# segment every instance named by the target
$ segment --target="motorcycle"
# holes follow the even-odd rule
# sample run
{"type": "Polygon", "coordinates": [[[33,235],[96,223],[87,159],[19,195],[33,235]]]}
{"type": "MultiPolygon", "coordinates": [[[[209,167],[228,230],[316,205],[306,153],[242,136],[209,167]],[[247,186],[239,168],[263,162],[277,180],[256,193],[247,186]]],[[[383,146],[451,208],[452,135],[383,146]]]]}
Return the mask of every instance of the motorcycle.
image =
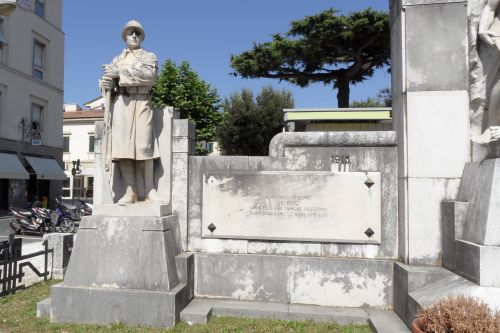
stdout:
{"type": "Polygon", "coordinates": [[[57,204],[56,207],[55,212],[52,217],[53,219],[52,223],[57,227],[59,227],[60,231],[66,233],[70,233],[74,232],[75,228],[75,221],[79,221],[80,217],[78,216],[77,211],[78,207],[70,205],[63,203],[61,199],[55,198],[57,204]]]}
{"type": "Polygon", "coordinates": [[[80,218],[83,216],[87,216],[92,215],[92,211],[93,207],[92,204],[89,203],[81,199],[77,199],[77,202],[78,200],[80,204],[77,209],[77,214],[80,218]]]}
{"type": "Polygon", "coordinates": [[[50,210],[45,208],[41,207],[39,202],[34,202],[31,210],[24,209],[15,207],[8,208],[14,217],[14,221],[10,222],[10,227],[13,232],[17,234],[23,233],[27,231],[32,232],[43,234],[55,231],[51,222],[50,210]]]}

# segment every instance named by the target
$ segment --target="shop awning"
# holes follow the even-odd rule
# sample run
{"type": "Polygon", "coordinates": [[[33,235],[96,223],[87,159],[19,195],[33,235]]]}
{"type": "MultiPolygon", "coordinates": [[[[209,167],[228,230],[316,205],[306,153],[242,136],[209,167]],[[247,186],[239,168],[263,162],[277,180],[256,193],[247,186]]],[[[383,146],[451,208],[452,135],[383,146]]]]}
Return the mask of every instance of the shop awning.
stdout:
{"type": "Polygon", "coordinates": [[[25,169],[15,154],[0,153],[0,178],[9,179],[29,179],[29,173],[25,169]]]}
{"type": "Polygon", "coordinates": [[[28,162],[36,173],[38,179],[55,180],[66,180],[67,176],[66,175],[56,160],[47,158],[42,158],[27,156],[25,156],[28,162]]]}

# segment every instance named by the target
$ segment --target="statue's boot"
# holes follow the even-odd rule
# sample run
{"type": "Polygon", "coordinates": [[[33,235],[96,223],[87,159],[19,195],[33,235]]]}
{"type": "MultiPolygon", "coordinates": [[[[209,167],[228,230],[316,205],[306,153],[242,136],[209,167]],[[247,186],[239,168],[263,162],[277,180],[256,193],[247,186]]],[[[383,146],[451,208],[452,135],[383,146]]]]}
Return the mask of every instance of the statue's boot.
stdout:
{"type": "Polygon", "coordinates": [[[158,195],[158,194],[154,186],[154,176],[153,172],[154,160],[152,159],[148,159],[150,160],[145,160],[144,169],[145,173],[144,174],[145,194],[147,200],[153,203],[161,203],[165,201],[158,195]]]}
{"type": "Polygon", "coordinates": [[[131,204],[135,202],[137,197],[135,189],[135,176],[134,172],[133,161],[122,160],[118,162],[122,176],[123,181],[126,188],[125,194],[116,202],[120,205],[124,205],[131,204]]]}

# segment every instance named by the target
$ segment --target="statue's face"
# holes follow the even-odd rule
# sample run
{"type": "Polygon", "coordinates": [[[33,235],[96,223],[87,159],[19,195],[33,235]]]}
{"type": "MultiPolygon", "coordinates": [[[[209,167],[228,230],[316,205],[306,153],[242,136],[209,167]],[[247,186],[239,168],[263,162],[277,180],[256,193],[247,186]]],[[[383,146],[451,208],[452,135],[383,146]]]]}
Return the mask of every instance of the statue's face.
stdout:
{"type": "Polygon", "coordinates": [[[140,48],[143,36],[142,35],[141,31],[136,29],[130,29],[126,34],[126,43],[128,48],[134,50],[140,48]]]}

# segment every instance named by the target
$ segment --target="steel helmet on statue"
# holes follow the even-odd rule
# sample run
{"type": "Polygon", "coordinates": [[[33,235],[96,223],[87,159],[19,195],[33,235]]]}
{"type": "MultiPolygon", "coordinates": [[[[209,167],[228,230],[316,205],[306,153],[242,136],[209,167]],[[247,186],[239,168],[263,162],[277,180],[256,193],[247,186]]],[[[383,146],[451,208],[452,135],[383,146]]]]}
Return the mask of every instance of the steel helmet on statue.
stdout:
{"type": "Polygon", "coordinates": [[[141,33],[141,40],[143,41],[145,38],[145,32],[142,26],[139,22],[135,20],[130,20],[132,21],[127,22],[124,27],[122,31],[122,38],[125,42],[128,31],[133,30],[139,30],[141,33]]]}

